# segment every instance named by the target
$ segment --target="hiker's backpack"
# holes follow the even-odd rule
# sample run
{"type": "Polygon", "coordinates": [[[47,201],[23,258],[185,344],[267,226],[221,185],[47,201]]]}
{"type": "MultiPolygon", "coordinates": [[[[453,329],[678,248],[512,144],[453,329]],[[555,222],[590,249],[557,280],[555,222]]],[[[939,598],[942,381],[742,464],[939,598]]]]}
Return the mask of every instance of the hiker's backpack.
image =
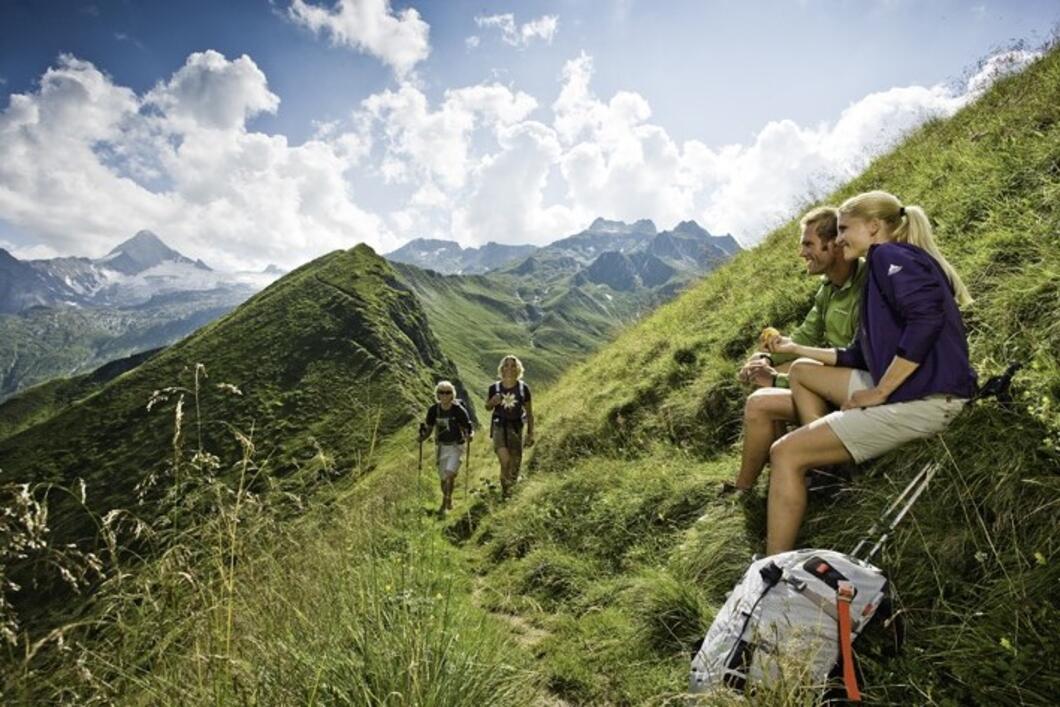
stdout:
{"type": "Polygon", "coordinates": [[[742,690],[748,682],[767,685],[778,682],[783,674],[798,679],[805,675],[823,686],[839,660],[841,664],[848,699],[859,700],[851,643],[875,616],[879,607],[890,605],[888,581],[877,567],[835,551],[808,549],[782,553],[754,561],[717,615],[691,665],[690,692],[708,692],[715,687],[742,690]]]}
{"type": "Polygon", "coordinates": [[[890,584],[880,569],[868,562],[926,487],[938,467],[932,463],[921,470],[850,555],[827,549],[805,549],[786,552],[753,561],[715,618],[693,660],[689,682],[690,693],[706,693],[726,689],[743,690],[748,683],[769,686],[785,678],[821,685],[823,691],[831,674],[841,674],[848,701],[860,701],[852,643],[873,620],[891,616],[890,584]],[[865,559],[858,559],[858,553],[882,530],[865,559]]]}

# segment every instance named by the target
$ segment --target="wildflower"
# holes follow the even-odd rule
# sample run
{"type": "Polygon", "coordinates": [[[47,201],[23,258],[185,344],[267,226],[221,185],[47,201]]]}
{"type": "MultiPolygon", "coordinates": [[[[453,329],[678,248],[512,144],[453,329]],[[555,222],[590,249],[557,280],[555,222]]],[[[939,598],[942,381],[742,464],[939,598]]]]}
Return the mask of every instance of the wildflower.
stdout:
{"type": "Polygon", "coordinates": [[[1047,564],[1047,560],[1041,551],[1036,551],[1034,554],[1034,558],[1039,566],[1044,566],[1047,564]]]}

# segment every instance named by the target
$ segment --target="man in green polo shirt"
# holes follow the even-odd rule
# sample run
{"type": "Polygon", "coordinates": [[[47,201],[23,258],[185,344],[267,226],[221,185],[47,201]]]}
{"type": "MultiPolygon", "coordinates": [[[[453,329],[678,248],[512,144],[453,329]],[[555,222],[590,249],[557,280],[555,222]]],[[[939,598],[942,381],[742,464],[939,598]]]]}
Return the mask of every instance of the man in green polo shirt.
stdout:
{"type": "MultiPolygon", "coordinates": [[[[837,234],[837,213],[833,207],[818,207],[807,213],[800,221],[800,255],[806,262],[808,275],[821,275],[822,283],[815,296],[813,306],[800,326],[792,332],[791,339],[804,345],[818,347],[846,347],[856,335],[860,313],[860,302],[868,269],[862,260],[847,262],[835,241],[837,234]]],[[[734,483],[726,483],[722,490],[739,491],[751,489],[769,458],[769,449],[788,423],[798,421],[785,374],[793,356],[756,352],[745,364],[739,374],[740,381],[759,387],[746,400],[744,415],[744,440],[740,470],[734,483]]]]}

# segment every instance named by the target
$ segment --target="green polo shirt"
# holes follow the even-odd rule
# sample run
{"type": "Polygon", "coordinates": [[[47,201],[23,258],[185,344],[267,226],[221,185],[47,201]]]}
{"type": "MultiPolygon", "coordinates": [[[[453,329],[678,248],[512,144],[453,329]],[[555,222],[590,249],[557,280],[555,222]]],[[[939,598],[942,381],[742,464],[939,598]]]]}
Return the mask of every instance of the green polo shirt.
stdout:
{"type": "MultiPolygon", "coordinates": [[[[860,304],[868,271],[864,259],[858,259],[852,276],[842,285],[836,286],[825,277],[815,296],[813,306],[800,326],[792,332],[791,337],[794,342],[806,346],[822,348],[838,348],[848,346],[856,335],[860,317],[860,304]]],[[[780,364],[795,358],[792,354],[771,354],[774,364],[780,364]]],[[[775,386],[789,388],[788,374],[777,374],[775,386]]]]}

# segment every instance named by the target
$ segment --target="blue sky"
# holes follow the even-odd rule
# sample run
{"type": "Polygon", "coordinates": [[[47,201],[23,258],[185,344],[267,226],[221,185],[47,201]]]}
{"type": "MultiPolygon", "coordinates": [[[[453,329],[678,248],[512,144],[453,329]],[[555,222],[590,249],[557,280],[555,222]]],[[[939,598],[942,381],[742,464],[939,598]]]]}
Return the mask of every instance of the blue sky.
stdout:
{"type": "Polygon", "coordinates": [[[808,196],[825,193],[927,118],[950,115],[975,97],[981,62],[1002,53],[988,68],[1018,67],[1033,57],[1029,52],[1003,54],[1019,41],[1027,51],[1049,39],[1060,16],[1057,2],[651,2],[388,2],[384,0],[244,0],[233,2],[7,2],[0,9],[0,218],[0,244],[22,257],[101,254],[140,228],[151,228],[184,253],[224,267],[259,267],[272,261],[289,268],[326,251],[364,241],[384,252],[415,236],[453,238],[468,246],[489,241],[543,243],[581,229],[595,216],[653,219],[664,229],[687,217],[751,244],[808,196]]]}

